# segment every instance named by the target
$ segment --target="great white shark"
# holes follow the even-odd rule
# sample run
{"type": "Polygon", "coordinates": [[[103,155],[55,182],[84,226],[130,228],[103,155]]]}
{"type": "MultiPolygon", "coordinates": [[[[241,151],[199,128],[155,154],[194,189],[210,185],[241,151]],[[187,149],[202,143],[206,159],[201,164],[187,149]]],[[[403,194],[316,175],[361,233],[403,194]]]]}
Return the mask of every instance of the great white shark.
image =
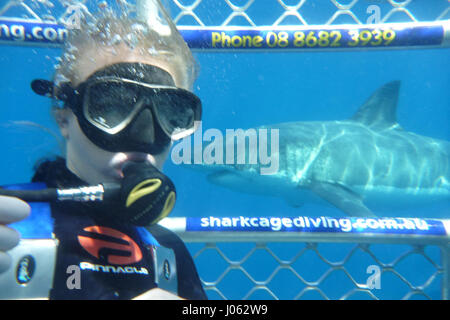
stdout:
{"type": "Polygon", "coordinates": [[[273,174],[261,175],[261,164],[250,164],[234,163],[230,164],[204,163],[191,164],[195,168],[199,168],[208,172],[208,178],[210,182],[241,192],[285,198],[291,205],[299,206],[308,201],[319,202],[331,204],[350,216],[373,216],[373,209],[407,208],[442,201],[450,202],[450,143],[404,130],[397,122],[396,113],[400,87],[400,81],[392,81],[379,88],[358,110],[350,119],[339,121],[322,121],[292,122],[262,126],[257,129],[279,129],[278,150],[270,146],[273,142],[268,141],[267,150],[277,150],[270,156],[279,158],[279,169],[273,174]]]}

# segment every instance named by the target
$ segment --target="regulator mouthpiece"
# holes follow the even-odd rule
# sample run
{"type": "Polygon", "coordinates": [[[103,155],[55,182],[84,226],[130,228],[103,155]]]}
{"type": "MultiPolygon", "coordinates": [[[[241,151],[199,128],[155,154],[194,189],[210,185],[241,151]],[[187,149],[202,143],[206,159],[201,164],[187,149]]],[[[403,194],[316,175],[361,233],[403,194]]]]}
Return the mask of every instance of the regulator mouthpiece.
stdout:
{"type": "Polygon", "coordinates": [[[122,212],[118,212],[120,219],[124,219],[136,225],[145,226],[155,224],[168,215],[172,210],[174,206],[176,198],[176,192],[175,187],[171,180],[152,165],[145,163],[137,163],[131,162],[123,170],[124,175],[120,192],[120,201],[123,206],[122,212]]]}

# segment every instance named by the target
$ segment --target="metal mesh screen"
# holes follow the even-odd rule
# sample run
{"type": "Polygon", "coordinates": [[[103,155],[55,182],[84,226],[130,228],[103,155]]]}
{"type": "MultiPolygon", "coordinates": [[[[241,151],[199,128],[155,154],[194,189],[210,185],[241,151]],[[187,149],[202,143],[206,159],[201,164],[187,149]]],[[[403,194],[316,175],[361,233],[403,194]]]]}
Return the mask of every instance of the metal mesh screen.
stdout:
{"type": "Polygon", "coordinates": [[[213,299],[249,300],[258,299],[440,299],[446,298],[446,271],[442,263],[446,254],[445,247],[416,244],[402,245],[398,244],[336,243],[271,242],[269,238],[268,242],[244,243],[218,243],[213,241],[202,244],[189,244],[200,273],[204,287],[209,297],[213,299]]]}
{"type": "MultiPolygon", "coordinates": [[[[165,2],[171,13],[175,22],[181,26],[255,26],[304,25],[355,24],[396,22],[405,22],[432,21],[450,19],[450,4],[448,0],[432,0],[423,2],[408,0],[314,0],[267,0],[263,1],[247,0],[171,0],[165,2]]],[[[0,17],[10,17],[37,20],[51,22],[61,22],[66,20],[78,10],[86,10],[91,11],[111,3],[103,0],[8,0],[3,2],[0,8],[0,17]]],[[[122,6],[131,7],[135,6],[136,0],[121,0],[122,6]]]]}
{"type": "Polygon", "coordinates": [[[433,1],[433,6],[425,4],[421,6],[410,0],[401,1],[391,0],[382,1],[352,0],[292,0],[275,0],[259,1],[251,0],[235,1],[227,0],[219,1],[209,0],[182,1],[174,0],[176,14],[174,18],[179,25],[194,25],[209,26],[218,25],[222,26],[239,25],[249,25],[253,26],[270,25],[274,26],[281,25],[287,25],[338,24],[342,23],[357,24],[395,22],[430,21],[449,19],[450,14],[450,6],[447,0],[433,1]],[[209,18],[204,16],[204,7],[214,8],[223,14],[218,14],[217,20],[213,21],[209,18]],[[265,9],[263,15],[258,7],[263,5],[265,9]]]}

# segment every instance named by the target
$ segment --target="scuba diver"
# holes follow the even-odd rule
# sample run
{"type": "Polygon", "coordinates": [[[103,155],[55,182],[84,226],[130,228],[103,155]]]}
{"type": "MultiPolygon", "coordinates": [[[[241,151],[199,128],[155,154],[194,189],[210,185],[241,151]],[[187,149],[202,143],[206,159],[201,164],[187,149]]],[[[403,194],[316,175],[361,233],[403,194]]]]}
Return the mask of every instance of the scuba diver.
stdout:
{"type": "Polygon", "coordinates": [[[206,299],[194,262],[183,242],[172,232],[156,223],[168,215],[174,205],[176,193],[173,183],[161,171],[172,143],[193,133],[201,116],[201,101],[190,91],[197,76],[197,67],[191,52],[158,0],[152,2],[152,9],[158,8],[158,12],[134,18],[124,17],[116,18],[110,11],[93,23],[82,23],[80,28],[71,31],[53,81],[36,79],[30,85],[37,94],[52,98],[54,103],[52,111],[65,141],[65,157],[42,161],[37,167],[31,185],[35,190],[2,190],[0,198],[0,285],[3,298],[98,299],[206,299]],[[26,239],[27,230],[50,229],[49,238],[55,246],[46,250],[41,240],[26,239]],[[62,201],[51,201],[48,215],[31,201],[40,201],[50,194],[62,201]],[[22,225],[21,234],[15,230],[16,220],[22,225]],[[86,202],[72,201],[77,197],[86,202]]]}

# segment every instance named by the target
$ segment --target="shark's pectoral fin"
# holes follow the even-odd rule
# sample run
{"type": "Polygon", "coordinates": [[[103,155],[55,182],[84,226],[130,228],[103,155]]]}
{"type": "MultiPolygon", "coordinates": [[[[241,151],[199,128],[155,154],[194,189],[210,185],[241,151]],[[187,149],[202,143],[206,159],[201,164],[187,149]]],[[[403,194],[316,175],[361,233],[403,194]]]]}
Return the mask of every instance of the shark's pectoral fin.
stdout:
{"type": "Polygon", "coordinates": [[[339,209],[352,216],[362,216],[360,217],[375,216],[364,204],[360,195],[357,194],[348,188],[338,183],[322,182],[314,182],[308,187],[316,194],[321,198],[325,200],[333,205],[339,209]]]}

